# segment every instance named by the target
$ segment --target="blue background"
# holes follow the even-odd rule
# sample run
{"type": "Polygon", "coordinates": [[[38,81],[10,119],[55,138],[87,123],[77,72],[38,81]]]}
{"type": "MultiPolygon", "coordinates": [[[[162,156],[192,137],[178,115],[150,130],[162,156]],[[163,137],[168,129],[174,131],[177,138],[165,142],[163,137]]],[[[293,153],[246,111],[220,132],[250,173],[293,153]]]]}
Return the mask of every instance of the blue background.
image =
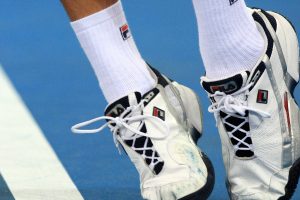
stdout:
{"type": "MultiPolygon", "coordinates": [[[[120,156],[113,143],[111,135],[107,130],[100,135],[72,135],[69,129],[73,124],[102,114],[106,105],[93,72],[78,43],[76,38],[69,25],[68,19],[59,1],[47,0],[0,0],[0,61],[27,105],[44,132],[49,141],[83,196],[88,200],[99,199],[140,199],[138,176],[133,166],[125,155],[120,156]]],[[[216,173],[216,185],[210,199],[228,199],[224,181],[225,172],[223,166],[219,138],[213,117],[205,110],[209,104],[205,94],[199,84],[199,78],[204,72],[198,49],[197,27],[191,0],[142,0],[124,0],[123,4],[133,33],[137,44],[144,58],[161,71],[170,77],[198,91],[203,103],[205,130],[200,146],[210,157],[214,165],[216,173]]],[[[298,0],[281,1],[257,0],[250,0],[247,5],[278,11],[289,17],[299,32],[300,30],[300,4],[298,0]]],[[[293,199],[300,199],[300,189],[299,187],[293,199]]],[[[299,88],[296,88],[296,97],[299,101],[300,95],[299,88]]]]}

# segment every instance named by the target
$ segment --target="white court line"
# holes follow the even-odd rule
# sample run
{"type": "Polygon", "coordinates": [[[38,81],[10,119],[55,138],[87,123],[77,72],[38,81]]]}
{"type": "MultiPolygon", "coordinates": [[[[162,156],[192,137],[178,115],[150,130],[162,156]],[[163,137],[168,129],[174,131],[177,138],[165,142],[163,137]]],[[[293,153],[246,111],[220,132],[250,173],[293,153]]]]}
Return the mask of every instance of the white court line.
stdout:
{"type": "Polygon", "coordinates": [[[45,138],[41,130],[33,118],[30,112],[25,105],[0,66],[0,172],[4,178],[8,186],[16,200],[82,200],[83,198],[74,184],[53,150],[45,138]]]}

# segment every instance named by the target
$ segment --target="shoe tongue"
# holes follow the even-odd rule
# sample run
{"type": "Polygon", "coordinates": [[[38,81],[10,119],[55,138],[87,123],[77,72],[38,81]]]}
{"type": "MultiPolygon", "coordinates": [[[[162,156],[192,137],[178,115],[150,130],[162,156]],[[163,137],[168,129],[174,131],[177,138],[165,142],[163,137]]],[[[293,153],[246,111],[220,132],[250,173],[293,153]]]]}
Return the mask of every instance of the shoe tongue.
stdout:
{"type": "Polygon", "coordinates": [[[105,116],[117,117],[121,115],[125,110],[128,107],[133,105],[137,105],[141,101],[142,97],[140,93],[139,92],[136,92],[132,93],[127,96],[125,96],[111,104],[106,108],[105,112],[105,116]]]}
{"type": "Polygon", "coordinates": [[[218,80],[211,80],[205,77],[202,77],[201,79],[201,83],[203,87],[208,93],[213,94],[217,91],[223,92],[227,94],[231,94],[241,89],[246,83],[250,73],[247,71],[245,71],[243,72],[230,77],[218,80]]]}

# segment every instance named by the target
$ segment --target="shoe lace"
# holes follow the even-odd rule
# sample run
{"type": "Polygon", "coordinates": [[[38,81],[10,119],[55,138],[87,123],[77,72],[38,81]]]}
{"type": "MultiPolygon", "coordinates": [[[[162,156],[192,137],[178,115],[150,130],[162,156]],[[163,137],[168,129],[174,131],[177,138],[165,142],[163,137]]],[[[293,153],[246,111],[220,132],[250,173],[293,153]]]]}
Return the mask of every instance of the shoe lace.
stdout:
{"type": "MultiPolygon", "coordinates": [[[[115,117],[105,116],[99,117],[74,125],[71,129],[73,133],[82,134],[92,134],[100,132],[107,127],[109,127],[113,135],[114,142],[121,155],[121,150],[117,137],[120,136],[122,140],[133,140],[138,137],[142,136],[159,140],[165,139],[169,136],[170,132],[169,126],[166,123],[166,122],[159,118],[151,115],[146,115],[141,112],[144,110],[146,100],[142,100],[138,105],[134,105],[127,108],[119,117],[115,117]],[[154,132],[146,133],[140,131],[144,124],[146,120],[150,120],[157,123],[156,127],[162,127],[163,129],[160,128],[164,134],[156,134],[152,133],[154,132]],[[100,127],[93,129],[81,129],[84,127],[103,120],[108,121],[100,127]],[[130,125],[135,122],[141,122],[139,126],[136,128],[130,125]],[[127,130],[133,133],[131,136],[127,136],[123,133],[127,130]],[[135,114],[139,112],[140,114],[135,114]]],[[[161,176],[150,178],[143,183],[143,188],[150,188],[163,186],[172,183],[186,180],[189,178],[187,168],[184,166],[180,166],[176,172],[169,172],[169,174],[161,176]],[[173,174],[176,173],[176,175],[173,174]]],[[[145,158],[151,159],[154,165],[162,161],[161,158],[157,157],[156,153],[153,153],[152,156],[143,155],[144,159],[145,158]],[[153,160],[158,160],[154,162],[153,160]]],[[[137,150],[150,150],[155,151],[150,147],[145,146],[137,150]]]]}
{"type": "Polygon", "coordinates": [[[234,147],[235,150],[252,150],[252,144],[249,144],[245,141],[250,135],[249,131],[243,129],[242,126],[249,122],[247,115],[247,110],[258,114],[264,118],[268,118],[272,116],[264,111],[247,106],[247,97],[249,94],[249,89],[254,85],[251,83],[232,94],[226,94],[223,92],[218,91],[211,95],[208,95],[212,98],[216,98],[220,99],[208,107],[208,111],[214,114],[217,122],[219,119],[220,112],[224,112],[228,115],[222,120],[223,124],[227,123],[226,124],[233,128],[233,130],[228,132],[229,137],[236,139],[237,143],[234,147]],[[236,125],[231,124],[227,121],[230,117],[242,119],[240,124],[236,125]],[[236,134],[240,132],[247,134],[244,138],[238,137],[236,134]],[[244,147],[239,147],[242,143],[244,147]]]}
{"type": "Polygon", "coordinates": [[[125,111],[118,117],[103,116],[99,117],[83,122],[77,124],[71,127],[71,132],[78,134],[92,134],[99,133],[107,127],[109,127],[113,135],[113,139],[116,146],[121,154],[121,148],[120,150],[118,139],[117,141],[118,134],[124,140],[132,139],[136,135],[138,135],[159,140],[168,137],[169,133],[169,128],[165,122],[161,119],[155,116],[142,114],[142,112],[144,110],[145,100],[143,100],[138,104],[127,107],[125,111]],[[146,120],[152,120],[152,122],[156,122],[164,128],[163,134],[156,135],[152,132],[146,133],[140,131],[146,120]],[[91,129],[82,129],[82,128],[103,120],[107,121],[106,123],[97,128],[91,129]],[[135,122],[141,122],[140,125],[136,128],[130,125],[135,122]],[[133,133],[129,136],[126,136],[125,132],[128,130],[133,133]],[[141,113],[141,114],[136,114],[137,112],[141,113]]]}
{"type": "Polygon", "coordinates": [[[209,106],[208,110],[210,113],[214,113],[217,114],[221,111],[222,111],[228,114],[234,114],[238,113],[239,115],[244,116],[246,115],[246,111],[251,111],[260,114],[262,117],[267,118],[271,116],[270,114],[261,110],[249,107],[247,104],[246,98],[238,98],[239,96],[243,94],[247,97],[249,94],[249,90],[253,85],[253,83],[251,83],[246,86],[242,88],[238,91],[230,95],[223,92],[218,91],[211,95],[209,96],[212,98],[221,97],[219,101],[214,103],[213,104],[209,106]]]}

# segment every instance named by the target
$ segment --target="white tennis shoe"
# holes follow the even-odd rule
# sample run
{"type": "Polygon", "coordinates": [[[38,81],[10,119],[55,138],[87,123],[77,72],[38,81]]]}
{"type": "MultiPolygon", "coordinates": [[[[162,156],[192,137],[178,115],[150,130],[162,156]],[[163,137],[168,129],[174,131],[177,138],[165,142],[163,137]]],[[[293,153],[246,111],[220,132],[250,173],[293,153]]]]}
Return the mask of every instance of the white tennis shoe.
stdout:
{"type": "Polygon", "coordinates": [[[265,40],[265,52],[253,70],[241,72],[233,76],[220,80],[210,80],[203,76],[201,84],[208,93],[212,103],[208,110],[216,115],[215,116],[222,143],[222,150],[228,181],[227,185],[231,199],[238,200],[262,199],[261,200],[290,199],[297,185],[300,172],[300,131],[299,124],[300,112],[293,96],[293,91],[299,80],[299,53],[298,40],[295,31],[290,23],[282,16],[273,12],[268,12],[258,9],[252,9],[251,11],[259,29],[265,40]]]}
{"type": "Polygon", "coordinates": [[[140,187],[143,198],[149,200],[192,200],[207,199],[213,189],[214,181],[214,173],[213,168],[208,158],[201,152],[196,143],[202,132],[202,115],[199,102],[195,93],[190,89],[170,80],[162,75],[154,69],[150,71],[157,80],[157,86],[146,94],[142,96],[136,92],[122,98],[107,107],[104,117],[100,117],[86,122],[81,123],[72,127],[72,131],[76,133],[97,133],[107,126],[111,129],[116,145],[121,145],[137,169],[140,175],[140,187]],[[106,124],[98,129],[88,130],[82,130],[81,128],[95,122],[101,120],[107,120],[106,124]]]}

